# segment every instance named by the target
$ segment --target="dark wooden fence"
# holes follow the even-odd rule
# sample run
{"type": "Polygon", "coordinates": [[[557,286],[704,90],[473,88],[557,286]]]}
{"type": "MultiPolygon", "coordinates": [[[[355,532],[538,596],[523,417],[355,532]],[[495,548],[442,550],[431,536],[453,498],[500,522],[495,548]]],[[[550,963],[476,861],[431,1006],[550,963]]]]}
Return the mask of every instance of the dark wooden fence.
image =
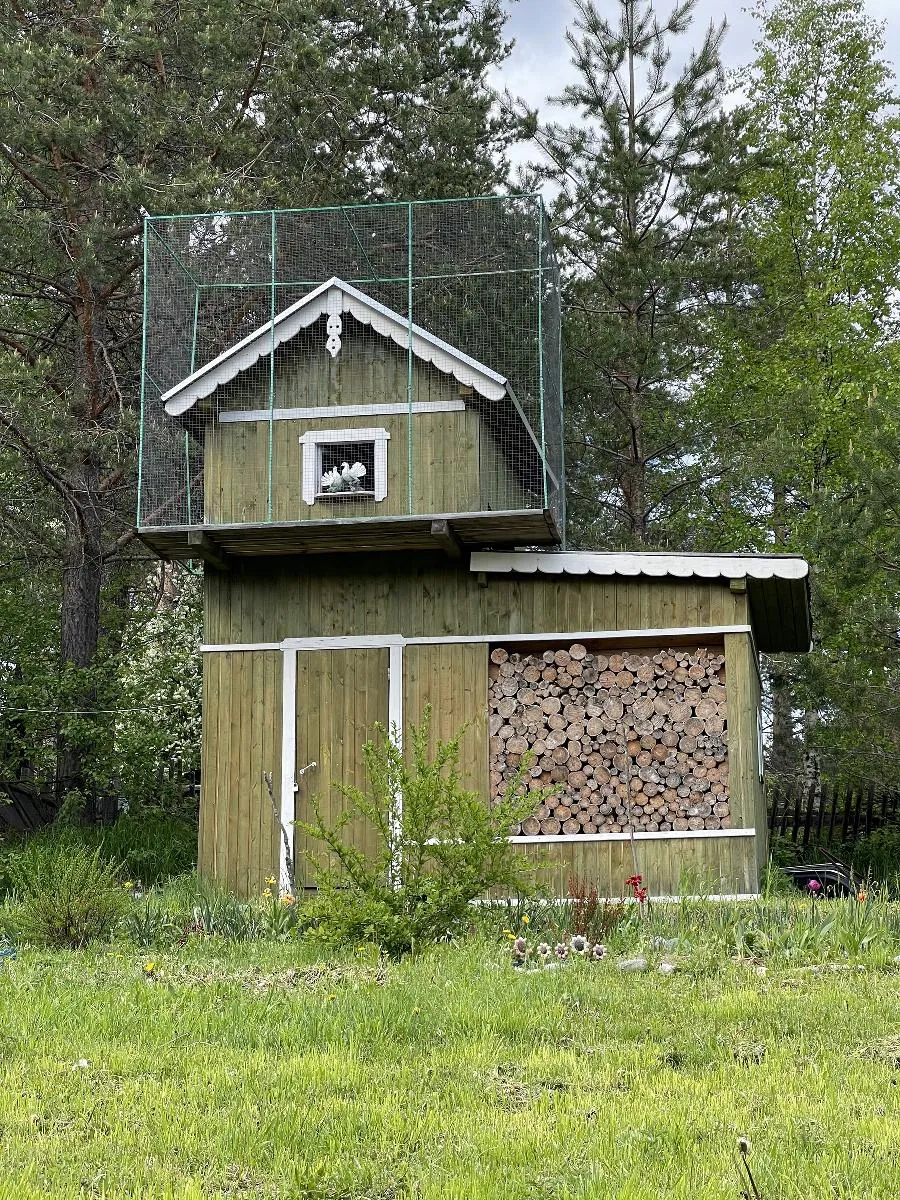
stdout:
{"type": "Polygon", "coordinates": [[[830,845],[841,842],[849,842],[889,825],[900,827],[900,792],[879,790],[873,785],[860,788],[822,785],[817,789],[789,791],[775,788],[769,792],[769,833],[784,837],[803,845],[830,845]]]}

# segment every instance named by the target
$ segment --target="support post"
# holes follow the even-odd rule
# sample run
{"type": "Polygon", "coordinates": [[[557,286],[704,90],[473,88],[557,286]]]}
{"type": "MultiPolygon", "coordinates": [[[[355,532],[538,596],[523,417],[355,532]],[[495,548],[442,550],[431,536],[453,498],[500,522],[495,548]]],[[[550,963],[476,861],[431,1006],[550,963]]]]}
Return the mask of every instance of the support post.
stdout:
{"type": "MultiPolygon", "coordinates": [[[[293,822],[295,818],[295,806],[296,786],[295,777],[296,755],[296,700],[297,648],[283,648],[282,671],[282,744],[280,798],[280,824],[292,836],[293,822]]],[[[279,886],[283,894],[291,892],[293,887],[283,839],[279,839],[279,886]]]]}

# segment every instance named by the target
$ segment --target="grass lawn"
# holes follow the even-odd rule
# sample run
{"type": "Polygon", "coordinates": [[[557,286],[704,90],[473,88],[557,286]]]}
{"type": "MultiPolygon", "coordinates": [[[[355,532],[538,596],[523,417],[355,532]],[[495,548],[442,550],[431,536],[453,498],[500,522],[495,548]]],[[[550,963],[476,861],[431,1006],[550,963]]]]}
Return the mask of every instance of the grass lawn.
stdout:
{"type": "Polygon", "coordinates": [[[459,1198],[593,1197],[739,1200],[736,1138],[750,1137],[752,1166],[764,1200],[896,1197],[900,1191],[900,974],[896,943],[838,969],[785,959],[733,961],[726,955],[687,954],[676,974],[643,973],[625,974],[614,963],[575,962],[555,971],[513,971],[506,943],[478,933],[458,946],[440,946],[419,959],[384,965],[369,951],[327,960],[302,943],[230,943],[209,937],[155,955],[155,976],[145,977],[147,953],[123,942],[82,952],[23,950],[0,968],[2,1083],[0,1094],[0,1197],[228,1197],[459,1198]]]}

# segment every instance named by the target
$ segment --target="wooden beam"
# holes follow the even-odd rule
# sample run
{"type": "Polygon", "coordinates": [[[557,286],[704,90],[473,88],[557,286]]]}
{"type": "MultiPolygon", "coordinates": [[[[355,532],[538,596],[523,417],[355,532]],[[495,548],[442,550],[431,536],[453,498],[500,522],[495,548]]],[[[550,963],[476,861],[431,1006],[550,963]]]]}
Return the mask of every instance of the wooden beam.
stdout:
{"type": "Polygon", "coordinates": [[[450,558],[457,559],[462,558],[462,547],[448,520],[432,520],[430,530],[431,536],[442,548],[450,558]]]}
{"type": "Polygon", "coordinates": [[[218,548],[208,533],[202,530],[190,530],[187,534],[187,543],[190,548],[195,551],[195,556],[201,558],[205,563],[219,571],[227,571],[229,567],[227,555],[218,548]]]}

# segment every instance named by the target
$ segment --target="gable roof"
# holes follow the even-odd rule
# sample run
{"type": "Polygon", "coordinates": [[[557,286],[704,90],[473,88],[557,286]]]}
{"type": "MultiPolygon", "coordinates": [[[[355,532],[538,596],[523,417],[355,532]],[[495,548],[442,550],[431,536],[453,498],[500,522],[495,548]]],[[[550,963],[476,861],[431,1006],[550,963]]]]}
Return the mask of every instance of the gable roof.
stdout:
{"type": "Polygon", "coordinates": [[[751,621],[758,649],[765,652],[806,652],[811,648],[811,625],[808,562],[801,557],[787,554],[723,554],[649,552],[491,551],[471,553],[470,571],[491,574],[520,574],[558,576],[644,577],[665,580],[746,580],[751,621]]]}
{"type": "Polygon", "coordinates": [[[412,342],[412,352],[418,358],[472,388],[487,400],[496,401],[508,397],[519,407],[507,379],[339,278],[332,277],[162,395],[166,412],[171,416],[179,416],[190,410],[197,402],[230,381],[324,315],[337,316],[346,313],[405,348],[412,342]]]}

